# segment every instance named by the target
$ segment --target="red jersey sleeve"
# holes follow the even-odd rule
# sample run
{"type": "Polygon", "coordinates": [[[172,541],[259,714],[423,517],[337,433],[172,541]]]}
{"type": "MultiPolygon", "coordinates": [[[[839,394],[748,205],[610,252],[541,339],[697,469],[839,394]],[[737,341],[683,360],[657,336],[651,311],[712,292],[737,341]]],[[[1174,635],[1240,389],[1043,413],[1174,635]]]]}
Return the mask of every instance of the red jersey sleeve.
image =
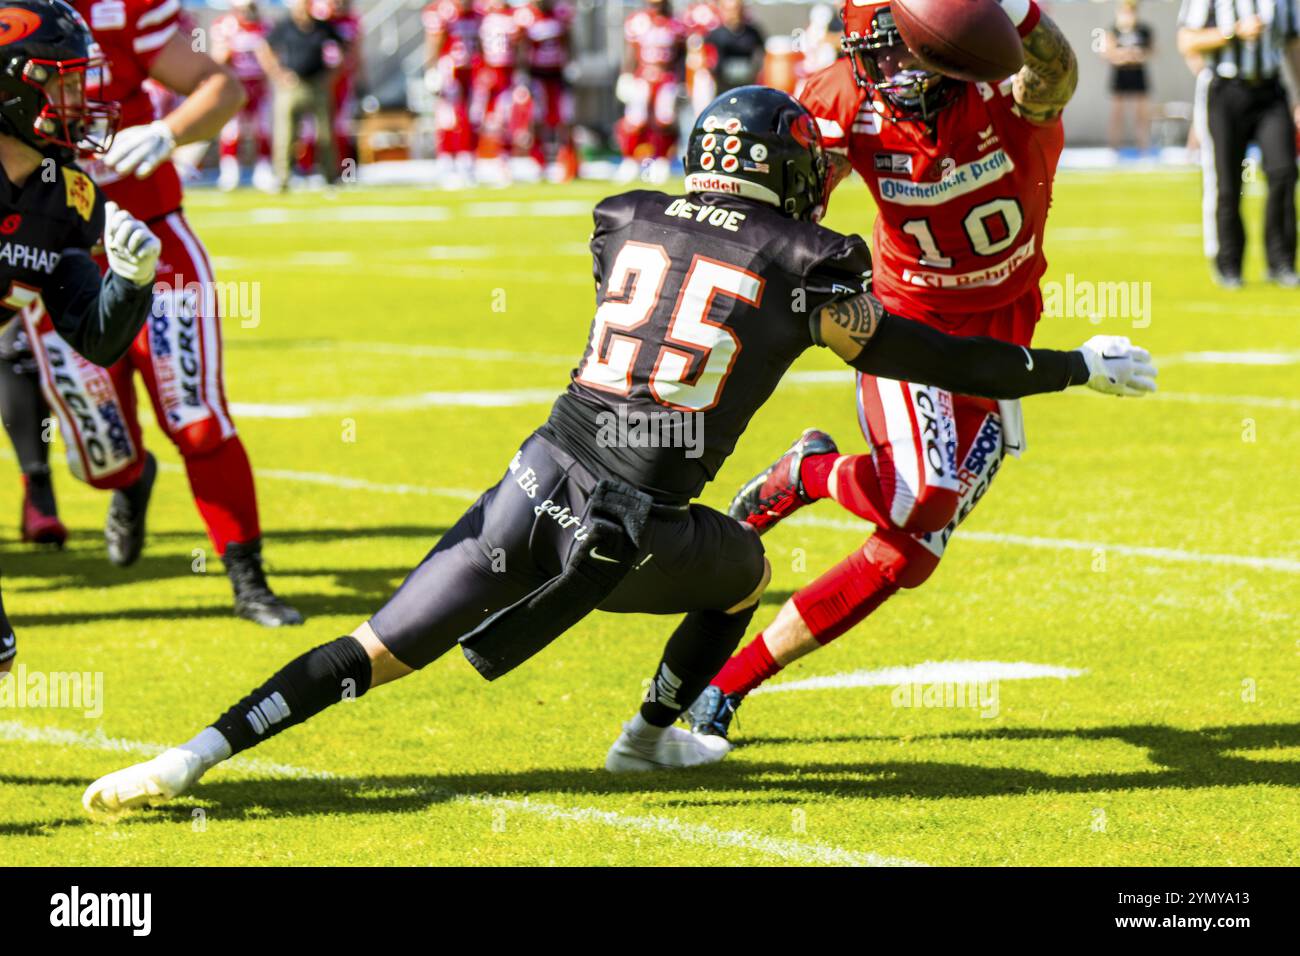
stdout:
{"type": "Polygon", "coordinates": [[[816,119],[825,147],[830,150],[846,152],[853,123],[864,99],[864,91],[857,85],[851,64],[844,58],[834,64],[812,75],[807,81],[799,96],[800,100],[816,119]]]}
{"type": "Polygon", "coordinates": [[[128,7],[128,25],[133,53],[144,69],[148,69],[163,47],[179,31],[178,16],[181,11],[181,0],[137,0],[128,7]]]}

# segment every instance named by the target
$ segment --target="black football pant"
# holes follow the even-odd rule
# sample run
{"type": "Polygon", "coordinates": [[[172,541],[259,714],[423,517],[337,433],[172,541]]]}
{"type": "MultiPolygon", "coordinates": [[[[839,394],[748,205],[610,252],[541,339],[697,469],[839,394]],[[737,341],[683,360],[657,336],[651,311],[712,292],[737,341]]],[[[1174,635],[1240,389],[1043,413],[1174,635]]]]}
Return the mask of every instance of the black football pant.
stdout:
{"type": "MultiPolygon", "coordinates": [[[[585,531],[581,518],[597,479],[554,440],[535,432],[517,452],[500,482],[482,495],[444,536],[369,623],[389,651],[407,666],[420,669],[439,657],[494,612],[517,602],[561,573],[577,535],[585,531]]],[[[657,509],[652,514],[633,568],[598,607],[616,613],[679,614],[696,611],[728,611],[755,591],[764,571],[764,551],[757,534],[732,518],[707,507],[694,505],[657,509]]]]}
{"type": "Polygon", "coordinates": [[[1222,274],[1241,275],[1245,238],[1240,208],[1242,169],[1249,143],[1258,142],[1262,156],[1262,166],[1268,185],[1265,215],[1265,249],[1270,273],[1295,269],[1296,243],[1295,187],[1297,182],[1296,134],[1286,92],[1279,81],[1254,84],[1241,80],[1214,77],[1207,87],[1205,107],[1207,142],[1202,144],[1204,185],[1206,251],[1222,274]]]}

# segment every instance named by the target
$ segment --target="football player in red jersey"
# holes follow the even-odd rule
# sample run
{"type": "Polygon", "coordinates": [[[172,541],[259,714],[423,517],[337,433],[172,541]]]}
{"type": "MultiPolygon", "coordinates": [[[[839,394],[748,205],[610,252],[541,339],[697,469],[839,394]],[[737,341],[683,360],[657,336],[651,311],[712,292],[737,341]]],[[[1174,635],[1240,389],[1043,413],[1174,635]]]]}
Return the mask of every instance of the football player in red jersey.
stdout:
{"type": "Polygon", "coordinates": [[[576,177],[578,164],[573,142],[574,102],[572,89],[565,72],[570,60],[573,9],[568,4],[554,0],[536,0],[519,9],[518,14],[534,109],[533,157],[538,163],[546,164],[551,181],[569,181],[576,177]]]}
{"type": "Polygon", "coordinates": [[[684,63],[686,28],[673,15],[669,0],[647,0],[646,7],[630,16],[625,25],[624,71],[618,80],[616,91],[626,110],[617,128],[623,162],[618,172],[618,181],[629,182],[639,176],[641,154],[647,150],[653,161],[649,177],[652,182],[666,182],[669,175],[670,161],[677,139],[677,101],[681,88],[684,63]]]}
{"type": "Polygon", "coordinates": [[[422,10],[422,21],[426,38],[425,85],[436,98],[435,115],[439,172],[438,179],[446,186],[453,188],[474,181],[478,131],[471,120],[469,110],[473,92],[474,76],[482,61],[479,31],[482,17],[473,0],[435,0],[422,10]]]}
{"type": "Polygon", "coordinates": [[[145,450],[137,412],[133,377],[139,374],[150,396],[155,417],[182,456],[194,499],[217,554],[222,557],[235,594],[235,613],[266,626],[301,624],[302,616],[271,592],[262,569],[260,524],[252,469],[227,407],[222,366],[222,340],[216,286],[206,252],[183,215],[181,182],[169,158],[178,145],[215,138],[244,102],[242,87],[233,71],[194,49],[190,36],[178,31],[179,0],[126,0],[110,3],[76,0],[74,6],[87,21],[106,62],[104,88],[97,95],[121,102],[122,127],[105,156],[88,161],[87,167],[106,197],[148,224],[162,242],[151,318],[125,358],[107,371],[73,375],[55,364],[47,347],[50,316],[24,315],[45,392],[57,409],[73,473],[95,487],[114,491],[105,528],[109,560],[122,567],[135,562],[143,550],[146,512],[158,469],[154,456],[145,450]],[[143,83],[148,77],[185,97],[171,113],[157,120],[143,83]]]}
{"type": "Polygon", "coordinates": [[[495,142],[499,151],[499,178],[508,183],[511,177],[510,158],[517,150],[529,149],[532,110],[528,88],[520,71],[522,28],[514,10],[503,0],[485,0],[479,32],[482,61],[474,76],[470,115],[480,134],[495,142]]]}
{"type": "Polygon", "coordinates": [[[687,31],[687,47],[685,81],[693,114],[698,114],[716,95],[716,84],[712,72],[713,65],[710,60],[704,39],[712,30],[721,25],[722,19],[716,4],[711,2],[693,2],[683,12],[682,19],[687,31]]]}
{"type": "MultiPolygon", "coordinates": [[[[1052,184],[1064,140],[1060,116],[1077,82],[1077,63],[1066,38],[1033,0],[1001,0],[1023,39],[1025,66],[1001,84],[959,82],[925,68],[903,42],[887,4],[850,0],[843,9],[846,57],[809,79],[799,97],[816,118],[841,179],[854,169],[866,180],[875,201],[873,290],[887,306],[954,335],[992,337],[1027,347],[1043,307],[1038,282],[1047,267],[1042,246],[1052,184]]],[[[986,491],[1005,454],[1019,456],[1025,444],[1018,403],[990,401],[863,373],[857,380],[858,419],[872,452],[842,456],[829,436],[810,428],[776,463],[740,489],[730,512],[763,533],[804,505],[828,497],[877,526],[864,545],[787,601],[774,622],[728,662],[691,711],[696,729],[726,736],[731,716],[745,695],[788,664],[833,640],[867,617],[897,590],[919,587],[936,569],[952,533],[986,491]]]]}
{"type": "Polygon", "coordinates": [[[222,129],[219,140],[220,161],[218,186],[225,191],[239,186],[241,172],[239,149],[242,141],[250,137],[255,144],[256,158],[253,174],[253,185],[265,191],[272,191],[275,185],[271,162],[270,110],[272,96],[265,72],[255,52],[265,43],[270,24],[262,16],[256,0],[231,0],[231,12],[216,19],[211,28],[214,60],[230,67],[243,85],[245,96],[244,106],[222,129]]]}

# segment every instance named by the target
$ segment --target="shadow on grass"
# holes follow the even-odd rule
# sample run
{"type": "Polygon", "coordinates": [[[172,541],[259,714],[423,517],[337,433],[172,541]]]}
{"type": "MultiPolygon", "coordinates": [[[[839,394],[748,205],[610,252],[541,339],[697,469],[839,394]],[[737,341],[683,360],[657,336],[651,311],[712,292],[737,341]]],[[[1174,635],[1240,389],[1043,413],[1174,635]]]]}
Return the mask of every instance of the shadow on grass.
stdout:
{"type": "MultiPolygon", "coordinates": [[[[1258,724],[1187,730],[1148,724],[1081,729],[1010,729],[944,734],[909,739],[983,741],[1121,741],[1145,749],[1156,767],[1148,771],[1053,773],[1014,767],[992,767],[931,760],[797,763],[732,759],[715,766],[657,774],[611,775],[599,769],[545,769],[506,773],[395,774],[321,780],[227,779],[219,771],[176,804],[124,818],[131,824],[189,822],[194,804],[205,805],[225,819],[263,819],[269,816],[316,816],[413,813],[456,800],[540,797],[544,801],[637,794],[661,795],[661,809],[720,805],[719,791],[737,791],[739,800],[776,805],[826,797],[943,799],[1049,793],[1066,794],[1265,785],[1300,787],[1300,761],[1252,759],[1230,755],[1228,751],[1300,746],[1300,724],[1258,724]]],[[[67,778],[16,777],[0,780],[20,785],[64,784],[67,778]]],[[[23,833],[78,822],[64,819],[0,832],[23,833]]],[[[824,737],[831,741],[900,742],[902,737],[824,737]]],[[[756,740],[754,749],[779,739],[756,740]]]]}

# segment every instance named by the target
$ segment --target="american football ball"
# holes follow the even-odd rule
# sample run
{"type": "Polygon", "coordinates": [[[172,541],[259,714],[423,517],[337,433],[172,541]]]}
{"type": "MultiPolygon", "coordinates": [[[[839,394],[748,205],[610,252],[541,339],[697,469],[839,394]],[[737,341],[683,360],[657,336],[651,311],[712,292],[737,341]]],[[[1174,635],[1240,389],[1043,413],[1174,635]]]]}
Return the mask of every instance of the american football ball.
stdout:
{"type": "Polygon", "coordinates": [[[996,0],[891,0],[890,8],[899,32],[909,48],[931,69],[960,80],[976,82],[997,82],[1017,72],[1023,66],[1023,46],[1016,29],[996,0]]]}

